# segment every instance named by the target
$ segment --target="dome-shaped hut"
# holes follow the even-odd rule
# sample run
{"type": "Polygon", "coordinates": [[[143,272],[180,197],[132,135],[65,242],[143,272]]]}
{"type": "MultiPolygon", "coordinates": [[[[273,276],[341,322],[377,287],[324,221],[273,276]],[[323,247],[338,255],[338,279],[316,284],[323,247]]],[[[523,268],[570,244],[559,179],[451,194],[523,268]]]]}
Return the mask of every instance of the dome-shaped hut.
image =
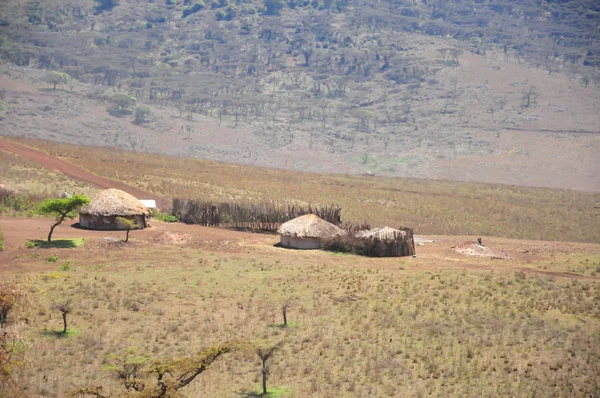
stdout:
{"type": "Polygon", "coordinates": [[[342,229],[324,220],[313,214],[308,214],[296,218],[281,225],[277,232],[280,234],[280,245],[287,248],[304,249],[318,249],[322,247],[322,240],[335,237],[344,233],[342,229]]]}
{"type": "Polygon", "coordinates": [[[81,208],[79,212],[80,218],[80,226],[84,228],[103,230],[115,230],[142,229],[147,226],[147,219],[150,215],[149,210],[135,197],[123,191],[116,189],[107,189],[96,194],[91,200],[89,204],[81,208]],[[135,225],[128,225],[120,220],[121,217],[135,222],[135,225]]]}

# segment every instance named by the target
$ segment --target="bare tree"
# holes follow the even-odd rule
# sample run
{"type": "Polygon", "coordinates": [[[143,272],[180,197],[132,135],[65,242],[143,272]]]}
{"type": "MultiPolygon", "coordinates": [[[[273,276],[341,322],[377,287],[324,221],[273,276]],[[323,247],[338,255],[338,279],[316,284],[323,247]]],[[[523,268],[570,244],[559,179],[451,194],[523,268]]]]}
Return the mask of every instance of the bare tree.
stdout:
{"type": "Polygon", "coordinates": [[[536,87],[534,86],[530,86],[527,92],[524,92],[522,98],[522,102],[521,107],[522,109],[531,107],[532,106],[536,105],[539,94],[536,87]]]}
{"type": "Polygon", "coordinates": [[[67,333],[67,316],[72,310],[71,301],[73,300],[69,299],[63,302],[55,303],[52,306],[53,309],[58,311],[61,312],[62,317],[63,321],[63,329],[62,333],[65,334],[67,333]]]}
{"type": "Polygon", "coordinates": [[[288,326],[287,319],[287,311],[289,304],[293,297],[288,297],[284,302],[282,306],[283,324],[284,328],[288,326]]]}
{"type": "Polygon", "coordinates": [[[263,395],[268,395],[267,386],[267,382],[270,372],[268,367],[267,362],[272,355],[281,348],[283,344],[283,340],[282,340],[274,345],[268,346],[264,346],[256,347],[256,352],[261,360],[262,364],[261,374],[262,372],[262,381],[263,395]]]}

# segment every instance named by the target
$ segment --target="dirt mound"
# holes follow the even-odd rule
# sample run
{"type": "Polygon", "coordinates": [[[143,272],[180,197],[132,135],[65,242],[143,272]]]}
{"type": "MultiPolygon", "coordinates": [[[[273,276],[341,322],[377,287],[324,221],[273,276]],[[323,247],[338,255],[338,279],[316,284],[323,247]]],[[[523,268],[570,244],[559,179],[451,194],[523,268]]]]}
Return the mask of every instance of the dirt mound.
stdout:
{"type": "Polygon", "coordinates": [[[185,234],[175,232],[171,232],[167,231],[158,236],[156,240],[161,243],[172,244],[179,245],[187,243],[189,239],[189,236],[185,234]]]}
{"type": "Polygon", "coordinates": [[[462,254],[469,256],[481,257],[497,259],[506,259],[510,258],[507,254],[501,251],[491,249],[491,248],[481,245],[476,242],[467,242],[456,246],[453,246],[454,250],[462,254]]]}

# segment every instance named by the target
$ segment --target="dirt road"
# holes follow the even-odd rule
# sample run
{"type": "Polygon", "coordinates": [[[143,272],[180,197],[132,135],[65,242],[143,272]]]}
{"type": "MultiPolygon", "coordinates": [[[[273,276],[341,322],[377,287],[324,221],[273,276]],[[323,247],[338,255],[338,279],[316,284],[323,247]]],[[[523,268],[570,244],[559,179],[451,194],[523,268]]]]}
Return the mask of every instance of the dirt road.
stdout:
{"type": "Polygon", "coordinates": [[[73,179],[87,183],[104,189],[113,188],[122,190],[140,199],[156,199],[158,206],[163,209],[169,208],[171,204],[169,199],[156,194],[145,191],[122,182],[110,179],[96,175],[80,167],[69,162],[34,149],[10,141],[0,135],[0,150],[11,152],[22,156],[46,168],[63,174],[73,179]]]}

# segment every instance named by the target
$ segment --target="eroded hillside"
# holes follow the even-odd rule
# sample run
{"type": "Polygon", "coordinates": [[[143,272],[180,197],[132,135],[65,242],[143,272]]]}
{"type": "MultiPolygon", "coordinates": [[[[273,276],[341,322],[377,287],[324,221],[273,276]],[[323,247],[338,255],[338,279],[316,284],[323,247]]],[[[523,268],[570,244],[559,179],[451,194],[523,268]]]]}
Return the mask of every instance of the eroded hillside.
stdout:
{"type": "Polygon", "coordinates": [[[55,1],[10,1],[0,4],[3,64],[0,85],[4,88],[3,134],[154,152],[300,170],[404,176],[544,186],[600,191],[600,130],[597,41],[598,7],[593,1],[515,5],[479,2],[385,2],[364,4],[350,1],[300,3],[274,0],[206,3],[185,1],[55,1]]]}

